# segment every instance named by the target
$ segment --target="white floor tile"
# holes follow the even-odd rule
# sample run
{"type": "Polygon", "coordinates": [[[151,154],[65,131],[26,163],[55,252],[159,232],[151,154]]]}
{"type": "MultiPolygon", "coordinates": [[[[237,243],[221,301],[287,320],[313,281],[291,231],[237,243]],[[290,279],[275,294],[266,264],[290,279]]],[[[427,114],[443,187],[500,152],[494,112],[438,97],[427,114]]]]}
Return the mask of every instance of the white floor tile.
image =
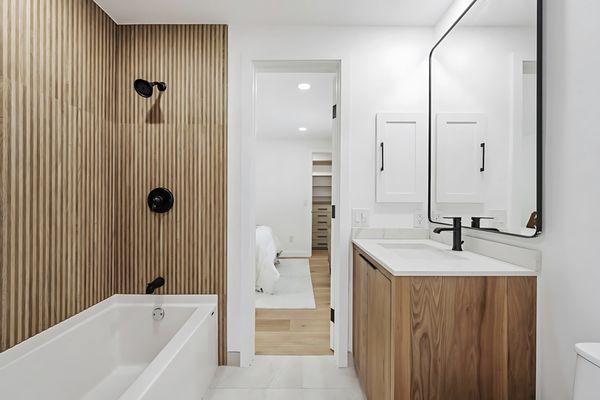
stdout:
{"type": "Polygon", "coordinates": [[[302,358],[302,388],[331,389],[345,389],[356,390],[359,385],[357,376],[353,368],[337,368],[334,357],[327,357],[309,356],[302,358]]]}
{"type": "Polygon", "coordinates": [[[304,400],[301,389],[212,389],[205,398],[205,400],[304,400]]]}
{"type": "Polygon", "coordinates": [[[212,389],[204,399],[207,400],[365,400],[361,392],[356,390],[336,389],[212,389]]]}
{"type": "Polygon", "coordinates": [[[301,399],[304,400],[365,400],[360,389],[355,389],[351,390],[345,389],[301,389],[301,399]]]}
{"type": "Polygon", "coordinates": [[[213,388],[248,388],[252,389],[281,388],[302,388],[302,364],[301,357],[265,356],[256,358],[252,366],[248,368],[228,367],[222,367],[218,369],[215,379],[213,381],[213,388]]]}
{"type": "Polygon", "coordinates": [[[258,356],[252,366],[248,368],[226,367],[219,368],[213,382],[211,391],[203,398],[206,400],[323,400],[364,400],[354,368],[337,368],[334,357],[330,356],[258,356]]]}

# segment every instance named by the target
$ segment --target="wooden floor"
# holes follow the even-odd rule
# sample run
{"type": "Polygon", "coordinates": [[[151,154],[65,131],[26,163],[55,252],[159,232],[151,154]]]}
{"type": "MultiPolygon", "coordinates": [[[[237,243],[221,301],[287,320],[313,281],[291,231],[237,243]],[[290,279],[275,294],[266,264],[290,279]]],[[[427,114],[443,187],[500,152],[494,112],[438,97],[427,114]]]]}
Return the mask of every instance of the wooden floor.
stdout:
{"type": "Polygon", "coordinates": [[[256,354],[263,355],[330,355],[334,353],[330,350],[330,278],[327,251],[315,251],[309,260],[316,305],[316,309],[289,310],[281,309],[256,309],[256,354]]]}

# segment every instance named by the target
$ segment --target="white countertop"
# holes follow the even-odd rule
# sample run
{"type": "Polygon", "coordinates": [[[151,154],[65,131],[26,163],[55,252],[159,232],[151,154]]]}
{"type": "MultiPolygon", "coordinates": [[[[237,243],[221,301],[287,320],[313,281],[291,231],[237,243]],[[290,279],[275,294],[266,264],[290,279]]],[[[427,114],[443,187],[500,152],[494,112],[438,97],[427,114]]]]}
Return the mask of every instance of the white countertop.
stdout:
{"type": "Polygon", "coordinates": [[[450,246],[431,240],[400,240],[378,239],[354,239],[353,243],[394,276],[537,276],[537,271],[467,251],[457,252],[452,251],[450,246]]]}

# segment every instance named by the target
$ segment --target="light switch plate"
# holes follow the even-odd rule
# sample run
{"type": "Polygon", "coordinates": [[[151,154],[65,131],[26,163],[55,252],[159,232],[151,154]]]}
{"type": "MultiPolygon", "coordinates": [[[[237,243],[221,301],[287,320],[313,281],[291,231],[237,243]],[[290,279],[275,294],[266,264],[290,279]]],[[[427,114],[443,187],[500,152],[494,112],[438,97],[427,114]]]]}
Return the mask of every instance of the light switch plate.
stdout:
{"type": "Polygon", "coordinates": [[[368,227],[369,225],[369,209],[352,209],[352,227],[368,227]]]}

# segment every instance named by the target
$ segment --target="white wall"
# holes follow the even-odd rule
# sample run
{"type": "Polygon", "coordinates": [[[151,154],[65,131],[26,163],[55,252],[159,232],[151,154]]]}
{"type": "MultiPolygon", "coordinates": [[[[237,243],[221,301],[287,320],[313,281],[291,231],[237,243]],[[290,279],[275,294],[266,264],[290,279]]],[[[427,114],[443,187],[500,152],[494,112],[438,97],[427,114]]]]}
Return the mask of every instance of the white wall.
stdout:
{"type": "Polygon", "coordinates": [[[540,290],[543,309],[540,315],[542,394],[543,400],[559,400],[570,399],[575,361],[573,345],[581,341],[600,341],[600,225],[600,115],[599,111],[600,75],[600,55],[597,44],[600,33],[600,3],[596,0],[554,0],[545,2],[545,66],[546,70],[545,129],[545,229],[543,241],[543,270],[540,290]]]}
{"type": "MultiPolygon", "coordinates": [[[[375,203],[375,118],[377,112],[408,112],[427,113],[427,77],[428,55],[433,36],[433,28],[314,27],[264,27],[230,26],[229,37],[229,227],[229,256],[228,337],[230,351],[237,351],[240,347],[239,329],[241,304],[239,299],[240,287],[239,277],[241,268],[246,268],[240,256],[240,249],[243,245],[240,230],[241,213],[239,201],[242,187],[245,183],[241,181],[242,104],[247,95],[242,88],[243,75],[242,64],[244,60],[329,59],[345,58],[350,76],[341,78],[349,81],[350,109],[342,110],[343,116],[348,118],[349,129],[341,134],[349,140],[351,170],[346,172],[350,174],[351,186],[351,208],[371,208],[371,226],[394,227],[407,227],[413,224],[413,211],[426,209],[426,193],[421,203],[400,205],[375,203]]],[[[350,240],[349,231],[345,240],[350,240]]]]}
{"type": "Polygon", "coordinates": [[[307,257],[311,256],[312,208],[312,152],[331,152],[331,141],[306,138],[293,140],[277,139],[257,139],[256,154],[256,224],[271,226],[283,250],[283,257],[307,257]]]}

